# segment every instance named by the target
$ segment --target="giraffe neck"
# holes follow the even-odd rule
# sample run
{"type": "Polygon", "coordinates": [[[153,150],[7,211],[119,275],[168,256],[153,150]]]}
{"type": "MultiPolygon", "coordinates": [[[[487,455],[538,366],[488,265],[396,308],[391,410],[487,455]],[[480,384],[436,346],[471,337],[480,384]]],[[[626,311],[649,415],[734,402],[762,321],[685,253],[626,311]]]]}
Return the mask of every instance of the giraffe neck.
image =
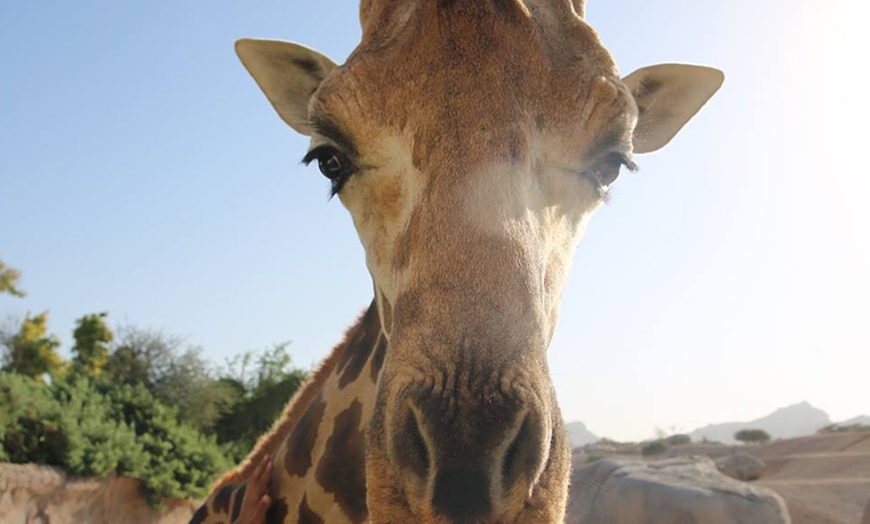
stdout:
{"type": "Polygon", "coordinates": [[[238,467],[224,475],[215,485],[205,503],[190,523],[231,522],[242,500],[246,483],[256,466],[266,456],[275,462],[271,495],[273,501],[267,523],[362,523],[369,517],[366,502],[364,432],[372,413],[379,374],[386,354],[387,342],[382,332],[377,307],[374,302],[348,331],[343,342],[335,347],[311,378],[293,397],[268,433],[261,438],[248,456],[238,467]]]}

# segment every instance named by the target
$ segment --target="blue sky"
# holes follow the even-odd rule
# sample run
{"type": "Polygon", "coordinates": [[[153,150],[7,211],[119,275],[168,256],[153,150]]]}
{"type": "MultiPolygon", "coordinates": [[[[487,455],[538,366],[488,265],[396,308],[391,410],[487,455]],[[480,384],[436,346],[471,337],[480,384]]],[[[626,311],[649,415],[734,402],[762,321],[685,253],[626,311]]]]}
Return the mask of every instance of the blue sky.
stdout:
{"type": "MultiPolygon", "coordinates": [[[[583,421],[597,434],[622,439],[651,437],[655,428],[689,430],[710,422],[754,418],[783,405],[808,400],[840,420],[870,411],[870,289],[868,240],[870,180],[863,156],[870,113],[861,93],[868,8],[858,0],[700,2],[689,0],[599,2],[590,2],[587,14],[625,73],[656,62],[713,64],[726,72],[725,87],[664,151],[638,158],[642,171],[619,178],[613,201],[593,218],[564,295],[560,326],[550,350],[551,367],[566,419],[583,421]]],[[[324,356],[371,297],[371,285],[349,216],[337,200],[327,201],[327,182],[313,169],[298,165],[308,143],[281,122],[233,55],[233,40],[247,35],[305,42],[341,62],[359,41],[356,2],[212,2],[4,2],[0,14],[0,258],[23,271],[27,299],[0,296],[0,318],[51,309],[51,328],[68,343],[75,318],[90,312],[109,311],[110,319],[184,335],[217,363],[241,351],[291,339],[295,363],[308,367],[324,356]]]]}

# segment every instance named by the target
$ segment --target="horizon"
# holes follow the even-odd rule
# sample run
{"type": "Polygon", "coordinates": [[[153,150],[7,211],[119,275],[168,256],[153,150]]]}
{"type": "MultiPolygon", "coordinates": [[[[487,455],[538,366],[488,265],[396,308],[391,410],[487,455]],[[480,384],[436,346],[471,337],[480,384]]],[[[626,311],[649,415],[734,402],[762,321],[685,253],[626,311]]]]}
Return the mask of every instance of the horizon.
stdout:
{"type": "MultiPolygon", "coordinates": [[[[720,91],[662,152],[637,157],[641,172],[619,176],[611,203],[596,213],[579,248],[563,295],[560,322],[547,355],[563,416],[614,440],[642,440],[659,428],[692,430],[717,421],[753,420],[796,401],[822,407],[835,423],[870,413],[870,381],[866,380],[870,342],[870,247],[864,230],[870,222],[870,181],[860,157],[870,110],[861,102],[855,72],[870,41],[862,25],[870,9],[858,0],[749,2],[627,1],[616,5],[590,0],[586,15],[625,74],[645,65],[669,62],[699,63],[723,69],[727,80],[720,91]]],[[[336,0],[301,7],[272,0],[251,5],[219,0],[205,8],[195,5],[125,5],[96,0],[71,6],[60,2],[8,4],[0,8],[0,40],[4,71],[0,84],[2,205],[0,211],[0,259],[22,272],[23,300],[0,295],[0,319],[50,310],[49,329],[60,336],[67,356],[75,318],[107,310],[111,327],[124,323],[180,334],[218,365],[238,353],[287,340],[296,366],[310,368],[324,358],[372,297],[370,276],[351,219],[315,169],[299,165],[308,143],[279,119],[233,53],[233,41],[246,36],[298,41],[342,62],[360,38],[356,9],[336,0]]]]}

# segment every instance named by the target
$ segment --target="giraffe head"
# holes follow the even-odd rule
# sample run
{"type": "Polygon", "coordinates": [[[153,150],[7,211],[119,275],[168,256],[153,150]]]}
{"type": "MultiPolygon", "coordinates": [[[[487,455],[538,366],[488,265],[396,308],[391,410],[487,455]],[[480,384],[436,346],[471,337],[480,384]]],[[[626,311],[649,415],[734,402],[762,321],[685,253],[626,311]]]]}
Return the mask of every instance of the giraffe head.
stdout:
{"type": "Polygon", "coordinates": [[[284,121],[312,140],[306,160],[315,162],[353,218],[374,284],[382,331],[390,342],[365,438],[368,509],[373,522],[562,522],[570,463],[569,450],[548,370],[546,352],[556,324],[561,294],[573,253],[592,212],[601,205],[621,169],[634,167],[632,156],[662,148],[717,90],[724,77],[714,69],[679,65],[652,66],[620,79],[613,59],[584,20],[581,0],[410,0],[363,0],[360,7],[363,41],[341,67],[317,52],[297,44],[259,40],[239,40],[236,52],[284,121]]]}

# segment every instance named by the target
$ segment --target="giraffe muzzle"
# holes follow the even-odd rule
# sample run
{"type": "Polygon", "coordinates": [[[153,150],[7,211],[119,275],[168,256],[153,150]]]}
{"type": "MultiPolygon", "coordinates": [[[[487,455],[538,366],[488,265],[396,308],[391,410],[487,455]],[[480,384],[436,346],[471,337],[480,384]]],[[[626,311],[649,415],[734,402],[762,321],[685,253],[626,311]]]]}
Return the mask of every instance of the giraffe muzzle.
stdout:
{"type": "Polygon", "coordinates": [[[403,407],[392,428],[389,453],[394,464],[402,472],[407,491],[418,499],[418,507],[446,522],[511,522],[510,513],[520,513],[524,499],[528,499],[543,467],[549,449],[550,429],[539,409],[515,395],[496,394],[484,385],[453,397],[428,387],[412,388],[402,401],[403,407]],[[461,403],[457,398],[470,400],[461,403]]]}

